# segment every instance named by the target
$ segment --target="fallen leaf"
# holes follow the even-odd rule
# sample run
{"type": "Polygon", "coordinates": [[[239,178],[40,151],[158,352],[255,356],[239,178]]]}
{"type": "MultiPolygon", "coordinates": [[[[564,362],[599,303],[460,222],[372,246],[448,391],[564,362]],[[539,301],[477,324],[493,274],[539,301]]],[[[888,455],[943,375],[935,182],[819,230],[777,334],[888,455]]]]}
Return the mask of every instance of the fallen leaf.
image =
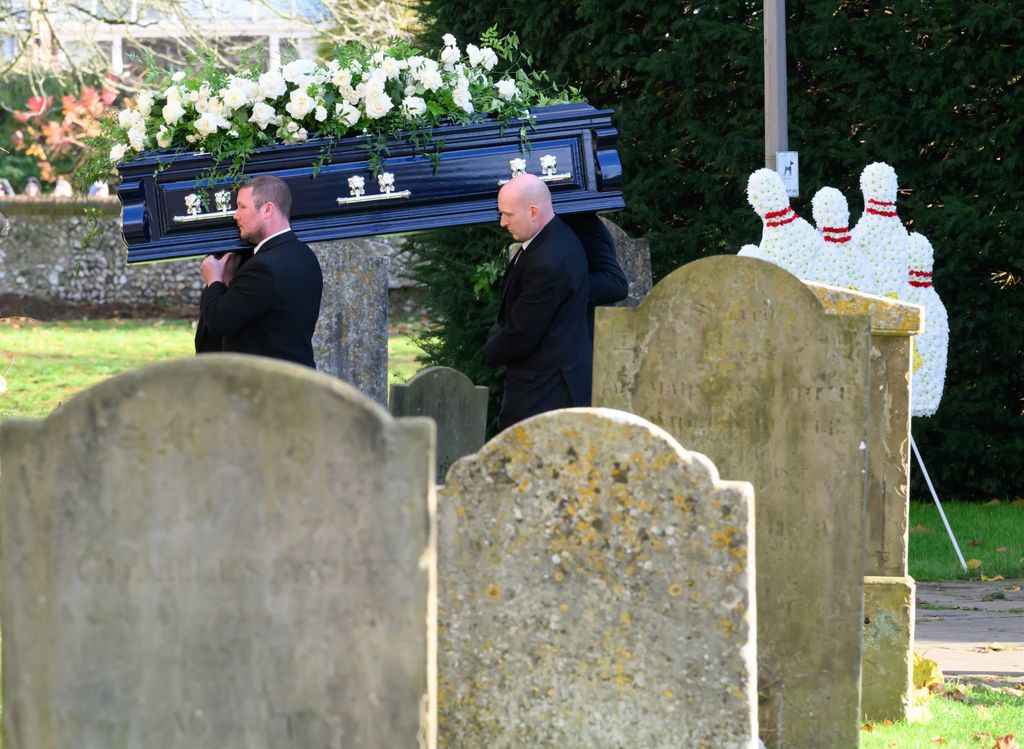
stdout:
{"type": "Polygon", "coordinates": [[[1003,591],[1010,592],[1017,592],[1021,591],[1021,586],[1015,585],[1003,589],[1005,590],[1003,591]]]}
{"type": "Polygon", "coordinates": [[[984,647],[971,648],[971,652],[981,653],[981,654],[993,652],[990,648],[984,647]]]}
{"type": "Polygon", "coordinates": [[[967,561],[967,565],[968,569],[976,569],[982,566],[982,561],[978,559],[971,559],[967,561]]]}
{"type": "Polygon", "coordinates": [[[992,734],[988,732],[979,732],[972,735],[972,740],[980,742],[981,741],[989,740],[992,738],[992,734]]]}
{"type": "Polygon", "coordinates": [[[931,741],[935,744],[943,744],[947,743],[945,738],[940,736],[936,737],[933,737],[931,741]]]}
{"type": "Polygon", "coordinates": [[[865,732],[872,732],[874,729],[875,725],[871,723],[867,723],[863,725],[861,730],[865,732]]]}
{"type": "Polygon", "coordinates": [[[998,547],[995,549],[996,553],[1004,553],[1008,551],[1010,547],[998,547]]]}
{"type": "Polygon", "coordinates": [[[885,719],[883,722],[883,726],[887,727],[892,725],[892,720],[890,719],[885,719]]]}
{"type": "Polygon", "coordinates": [[[1002,644],[997,642],[993,642],[988,644],[987,646],[990,650],[998,652],[1006,649],[1006,646],[1002,644]]]}
{"type": "Polygon", "coordinates": [[[969,542],[968,545],[972,547],[979,547],[983,545],[983,541],[975,539],[969,542]]]}
{"type": "Polygon", "coordinates": [[[996,740],[993,749],[1019,749],[1018,743],[1015,740],[1014,734],[1006,734],[996,740]]]}
{"type": "Polygon", "coordinates": [[[1000,505],[1002,501],[998,499],[994,499],[984,504],[987,506],[1000,505]]]}
{"type": "Polygon", "coordinates": [[[928,689],[936,685],[941,686],[943,683],[943,675],[936,661],[926,658],[915,651],[913,661],[913,684],[915,688],[921,688],[928,689]]]}
{"type": "Polygon", "coordinates": [[[977,702],[977,700],[968,696],[964,693],[956,690],[947,690],[942,694],[950,700],[966,704],[973,704],[977,702]]]}
{"type": "Polygon", "coordinates": [[[966,695],[968,691],[968,687],[964,684],[960,683],[955,687],[955,691],[962,695],[966,695]]]}
{"type": "Polygon", "coordinates": [[[981,581],[996,581],[1006,579],[1000,575],[989,577],[984,574],[981,574],[981,581]]]}
{"type": "Polygon", "coordinates": [[[1012,504],[1016,506],[1024,506],[1024,497],[1018,497],[1018,498],[1013,499],[1012,504]]]}
{"type": "Polygon", "coordinates": [[[934,529],[930,527],[920,524],[909,529],[909,533],[933,533],[934,529]]]}

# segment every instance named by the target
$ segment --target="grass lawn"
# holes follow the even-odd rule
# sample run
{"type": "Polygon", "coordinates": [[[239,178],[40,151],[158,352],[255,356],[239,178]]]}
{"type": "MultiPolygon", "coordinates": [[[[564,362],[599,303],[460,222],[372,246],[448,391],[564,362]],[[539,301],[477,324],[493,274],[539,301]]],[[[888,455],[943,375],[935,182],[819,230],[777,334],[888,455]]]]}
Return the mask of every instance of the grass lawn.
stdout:
{"type": "Polygon", "coordinates": [[[933,501],[910,503],[909,573],[915,580],[926,581],[991,578],[999,575],[1009,579],[1024,578],[1024,498],[1010,501],[994,501],[988,504],[942,501],[943,508],[964,557],[972,569],[964,573],[933,501]]]}
{"type": "MultiPolygon", "coordinates": [[[[0,374],[6,379],[7,391],[0,398],[0,418],[15,416],[42,417],[75,394],[108,377],[159,361],[194,356],[192,322],[182,320],[123,320],[38,323],[8,319],[0,321],[0,374]]],[[[389,336],[389,382],[404,382],[422,366],[414,360],[420,352],[406,333],[389,336]]]]}

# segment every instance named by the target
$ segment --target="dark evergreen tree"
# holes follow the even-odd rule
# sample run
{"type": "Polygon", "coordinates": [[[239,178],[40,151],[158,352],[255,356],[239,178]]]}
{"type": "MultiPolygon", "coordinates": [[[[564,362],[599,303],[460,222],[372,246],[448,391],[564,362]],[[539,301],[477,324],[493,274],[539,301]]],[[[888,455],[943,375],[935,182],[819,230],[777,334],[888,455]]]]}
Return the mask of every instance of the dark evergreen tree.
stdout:
{"type": "MultiPolygon", "coordinates": [[[[950,314],[950,346],[946,390],[937,415],[914,421],[914,434],[942,494],[976,499],[1019,495],[1024,458],[1024,161],[1015,149],[1024,138],[1024,113],[1019,52],[1024,46],[1024,5],[1006,0],[901,0],[879,3],[862,0],[788,0],[789,146],[801,153],[801,197],[793,200],[794,209],[810,218],[810,197],[821,186],[832,185],[847,194],[854,222],[863,209],[858,183],[860,171],[871,161],[887,161],[897,170],[901,185],[899,211],[909,229],[927,235],[935,248],[935,285],[950,314]]],[[[700,256],[736,251],[743,244],[760,240],[760,221],[744,200],[746,177],[763,163],[763,84],[762,1],[670,2],[619,0],[555,0],[542,6],[483,0],[423,0],[424,46],[439,46],[442,33],[453,33],[463,45],[497,22],[503,31],[517,31],[536,68],[579,88],[590,103],[615,109],[628,209],[612,217],[628,230],[651,239],[656,278],[700,256]]],[[[489,312],[466,295],[470,270],[448,262],[456,243],[461,264],[492,259],[505,238],[472,232],[450,235],[440,245],[427,238],[418,241],[425,267],[433,267],[433,291],[445,341],[459,341],[444,362],[465,370],[472,365],[492,317],[471,326],[460,315],[463,297],[473,316],[489,312]]]]}

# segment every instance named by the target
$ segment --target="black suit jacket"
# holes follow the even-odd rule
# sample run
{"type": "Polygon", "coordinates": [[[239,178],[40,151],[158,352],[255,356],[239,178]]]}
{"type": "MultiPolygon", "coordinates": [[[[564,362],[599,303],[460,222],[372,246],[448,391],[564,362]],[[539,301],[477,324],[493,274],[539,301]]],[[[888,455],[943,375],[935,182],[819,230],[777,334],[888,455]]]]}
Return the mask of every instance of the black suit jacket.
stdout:
{"type": "Polygon", "coordinates": [[[586,255],[589,271],[588,327],[592,344],[594,335],[594,308],[599,305],[611,305],[626,298],[628,294],[628,283],[617,257],[614,238],[596,213],[577,213],[564,215],[562,219],[579,237],[586,255]]]}
{"type": "Polygon", "coordinates": [[[538,233],[527,249],[520,251],[503,278],[497,331],[484,346],[484,360],[490,366],[507,365],[505,389],[497,428],[503,429],[527,417],[559,408],[590,405],[592,350],[586,322],[589,283],[586,257],[579,239],[557,216],[538,233]]]}
{"type": "Polygon", "coordinates": [[[200,301],[200,327],[197,331],[197,351],[201,345],[210,351],[217,336],[221,338],[221,351],[267,356],[315,367],[311,340],[319,315],[323,284],[322,271],[315,255],[291,230],[268,240],[252,258],[240,265],[230,287],[216,281],[203,291],[200,301]]]}

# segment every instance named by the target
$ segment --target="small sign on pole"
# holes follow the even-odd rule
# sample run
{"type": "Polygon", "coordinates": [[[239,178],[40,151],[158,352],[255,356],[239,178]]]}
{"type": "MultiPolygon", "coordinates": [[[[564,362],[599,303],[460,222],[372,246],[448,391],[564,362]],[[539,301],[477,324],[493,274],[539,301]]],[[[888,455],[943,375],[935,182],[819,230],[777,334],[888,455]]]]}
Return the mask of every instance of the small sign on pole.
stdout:
{"type": "Polygon", "coordinates": [[[776,153],[776,170],[782,179],[789,197],[795,197],[799,196],[799,165],[798,152],[781,151],[776,153]]]}

